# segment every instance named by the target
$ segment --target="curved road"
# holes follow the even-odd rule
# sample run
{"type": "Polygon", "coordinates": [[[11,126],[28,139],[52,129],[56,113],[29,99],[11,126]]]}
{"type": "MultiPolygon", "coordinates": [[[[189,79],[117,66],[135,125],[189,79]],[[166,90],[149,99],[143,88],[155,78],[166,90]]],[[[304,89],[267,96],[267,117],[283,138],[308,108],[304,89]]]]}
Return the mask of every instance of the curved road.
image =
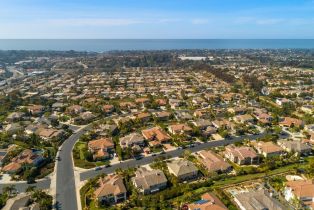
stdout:
{"type": "Polygon", "coordinates": [[[56,201],[58,209],[71,210],[77,210],[78,208],[77,204],[76,189],[74,173],[74,167],[72,155],[72,151],[75,144],[80,137],[93,126],[89,125],[70,136],[62,145],[58,154],[58,156],[60,159],[56,166],[56,201]]]}
{"type": "MultiPolygon", "coordinates": [[[[88,125],[72,135],[63,143],[58,153],[59,161],[56,165],[56,184],[56,195],[57,209],[70,210],[78,210],[76,192],[76,186],[74,174],[74,166],[72,156],[72,151],[75,144],[80,137],[89,130],[91,129],[92,125],[88,125]]],[[[255,140],[264,136],[268,133],[265,132],[257,135],[248,135],[236,137],[229,139],[215,141],[211,141],[197,145],[193,147],[185,149],[179,149],[167,152],[159,155],[143,157],[142,159],[138,160],[133,159],[124,161],[120,163],[115,164],[110,167],[95,171],[93,168],[80,173],[80,182],[96,176],[102,173],[108,174],[113,173],[116,169],[121,168],[123,169],[135,167],[151,163],[158,157],[178,157],[187,149],[193,152],[197,152],[206,148],[221,146],[242,141],[245,139],[255,140]]],[[[17,190],[21,192],[25,191],[28,186],[35,186],[41,189],[49,189],[51,186],[51,181],[50,177],[48,177],[39,181],[35,184],[30,185],[25,182],[12,184],[16,186],[17,190]]],[[[0,184],[0,191],[5,186],[9,185],[11,184],[0,184]]],[[[286,135],[281,135],[280,138],[286,138],[289,136],[286,132],[286,135]]]]}

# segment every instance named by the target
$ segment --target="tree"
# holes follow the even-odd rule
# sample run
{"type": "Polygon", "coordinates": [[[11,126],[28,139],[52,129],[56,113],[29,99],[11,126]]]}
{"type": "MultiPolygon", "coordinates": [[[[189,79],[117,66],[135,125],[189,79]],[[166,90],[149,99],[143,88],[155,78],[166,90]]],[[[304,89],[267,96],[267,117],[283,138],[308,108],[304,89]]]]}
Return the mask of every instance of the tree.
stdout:
{"type": "Polygon", "coordinates": [[[43,191],[41,190],[36,190],[32,193],[31,197],[34,201],[35,202],[39,204],[41,210],[48,210],[52,209],[52,202],[53,200],[51,195],[49,195],[43,191]]]}
{"type": "Polygon", "coordinates": [[[26,190],[26,192],[34,192],[36,189],[36,187],[34,186],[28,186],[26,190]]]}
{"type": "Polygon", "coordinates": [[[5,186],[2,191],[4,193],[2,194],[7,194],[9,198],[15,191],[16,193],[16,189],[14,185],[8,185],[10,186],[5,186]]]}
{"type": "Polygon", "coordinates": [[[183,155],[184,158],[187,159],[189,158],[192,153],[191,151],[187,149],[188,150],[184,150],[183,155]]]}
{"type": "Polygon", "coordinates": [[[93,160],[93,153],[87,150],[88,151],[84,151],[84,156],[85,160],[89,161],[90,162],[94,161],[93,160]]]}

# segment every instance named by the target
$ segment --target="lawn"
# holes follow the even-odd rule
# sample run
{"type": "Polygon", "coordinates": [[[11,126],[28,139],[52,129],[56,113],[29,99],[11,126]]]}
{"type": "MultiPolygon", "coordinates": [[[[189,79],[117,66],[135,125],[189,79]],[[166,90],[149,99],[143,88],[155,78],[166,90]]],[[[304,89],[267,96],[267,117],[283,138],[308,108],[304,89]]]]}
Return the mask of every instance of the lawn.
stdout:
{"type": "Polygon", "coordinates": [[[90,162],[85,160],[84,151],[85,150],[87,150],[87,144],[79,141],[75,145],[75,150],[77,150],[79,151],[80,159],[74,158],[74,165],[77,167],[87,169],[93,168],[97,166],[109,165],[109,161],[108,160],[104,161],[90,162]]]}
{"type": "Polygon", "coordinates": [[[83,152],[86,148],[87,150],[87,144],[83,142],[78,141],[75,146],[80,152],[80,159],[83,160],[84,160],[84,152],[83,152]]]}
{"type": "MultiPolygon", "coordinates": [[[[265,173],[259,173],[255,174],[251,174],[240,176],[230,177],[223,180],[215,181],[213,185],[209,187],[205,187],[199,188],[193,191],[192,190],[192,194],[196,196],[199,195],[204,194],[204,193],[212,190],[215,188],[217,188],[233,184],[242,183],[240,182],[251,181],[257,179],[259,179],[265,177],[265,173]]],[[[272,171],[268,172],[268,175],[274,175],[283,173],[291,171],[295,166],[300,166],[300,164],[293,164],[287,166],[276,169],[272,171]]],[[[172,198],[171,201],[174,202],[177,200],[181,200],[183,202],[185,201],[183,200],[184,196],[179,196],[181,197],[172,198]]]]}

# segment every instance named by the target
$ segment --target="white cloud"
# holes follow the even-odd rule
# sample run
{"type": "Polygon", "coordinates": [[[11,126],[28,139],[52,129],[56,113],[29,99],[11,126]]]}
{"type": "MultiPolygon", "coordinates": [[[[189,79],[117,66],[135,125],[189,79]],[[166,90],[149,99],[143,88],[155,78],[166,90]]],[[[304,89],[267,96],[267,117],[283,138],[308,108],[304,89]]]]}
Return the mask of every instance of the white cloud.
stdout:
{"type": "Polygon", "coordinates": [[[243,24],[252,23],[255,19],[251,17],[239,17],[235,19],[234,22],[234,23],[239,24],[243,24]]]}
{"type": "Polygon", "coordinates": [[[145,23],[145,21],[136,19],[130,19],[110,18],[78,18],[80,19],[74,18],[76,19],[52,19],[47,21],[51,24],[67,26],[116,26],[131,25],[145,23]]]}
{"type": "Polygon", "coordinates": [[[284,19],[258,19],[257,21],[256,19],[256,24],[261,25],[272,25],[282,23],[284,22],[284,19]]]}
{"type": "Polygon", "coordinates": [[[71,19],[49,19],[47,23],[52,24],[60,26],[123,26],[139,24],[143,24],[162,23],[170,23],[182,21],[179,19],[147,19],[117,18],[75,18],[71,19]]]}
{"type": "Polygon", "coordinates": [[[193,19],[192,18],[191,23],[197,25],[203,24],[207,24],[209,22],[208,19],[201,19],[197,18],[199,19],[193,19]]]}
{"type": "Polygon", "coordinates": [[[236,24],[249,24],[266,25],[273,25],[282,23],[288,21],[284,19],[272,18],[264,18],[246,17],[239,17],[234,20],[235,25],[236,24]]]}

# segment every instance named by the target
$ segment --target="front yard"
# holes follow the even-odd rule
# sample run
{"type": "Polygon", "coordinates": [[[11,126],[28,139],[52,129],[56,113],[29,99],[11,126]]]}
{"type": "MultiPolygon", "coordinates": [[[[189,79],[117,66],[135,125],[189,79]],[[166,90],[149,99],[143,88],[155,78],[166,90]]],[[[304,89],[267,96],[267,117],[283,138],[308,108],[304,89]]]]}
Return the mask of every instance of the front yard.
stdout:
{"type": "Polygon", "coordinates": [[[88,145],[84,142],[78,141],[75,145],[73,150],[73,154],[74,166],[77,167],[87,169],[93,168],[99,166],[108,165],[109,163],[109,161],[107,160],[103,161],[91,162],[86,160],[87,146],[88,145]]]}

